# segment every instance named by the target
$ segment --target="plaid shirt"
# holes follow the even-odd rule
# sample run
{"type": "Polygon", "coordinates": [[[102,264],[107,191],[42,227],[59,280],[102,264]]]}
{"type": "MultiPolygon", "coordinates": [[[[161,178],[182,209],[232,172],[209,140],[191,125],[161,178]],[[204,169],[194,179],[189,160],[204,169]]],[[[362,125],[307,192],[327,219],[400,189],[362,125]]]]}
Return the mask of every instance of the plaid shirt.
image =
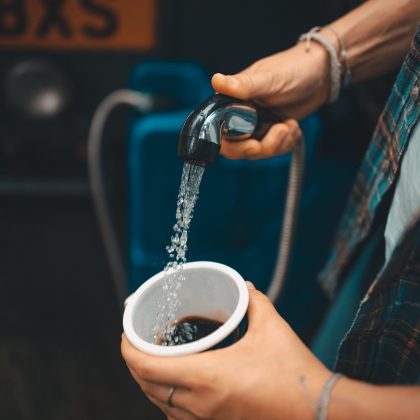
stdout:
{"type": "MultiPolygon", "coordinates": [[[[374,280],[360,306],[352,326],[340,346],[336,369],[351,377],[374,383],[395,383],[420,384],[420,214],[406,231],[391,257],[374,280]]],[[[322,285],[331,297],[339,290],[344,275],[360,249],[364,240],[371,234],[377,219],[388,213],[379,211],[384,206],[386,193],[391,192],[397,178],[401,161],[412,131],[420,117],[420,25],[376,128],[371,143],[356,179],[348,205],[340,224],[329,260],[321,276],[322,285]]]]}

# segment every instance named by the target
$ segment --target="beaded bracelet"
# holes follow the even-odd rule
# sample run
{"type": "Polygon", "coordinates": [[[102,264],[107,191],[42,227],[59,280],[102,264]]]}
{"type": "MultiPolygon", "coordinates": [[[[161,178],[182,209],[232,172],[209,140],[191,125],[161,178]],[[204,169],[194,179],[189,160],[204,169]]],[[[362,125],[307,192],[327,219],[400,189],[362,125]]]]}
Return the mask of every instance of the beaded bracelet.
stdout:
{"type": "Polygon", "coordinates": [[[352,81],[352,75],[351,70],[348,59],[347,51],[345,47],[344,41],[341,35],[336,31],[332,25],[327,25],[326,28],[328,29],[334,34],[338,41],[340,46],[340,55],[343,61],[345,68],[342,82],[344,87],[346,87],[350,85],[352,81]]]}

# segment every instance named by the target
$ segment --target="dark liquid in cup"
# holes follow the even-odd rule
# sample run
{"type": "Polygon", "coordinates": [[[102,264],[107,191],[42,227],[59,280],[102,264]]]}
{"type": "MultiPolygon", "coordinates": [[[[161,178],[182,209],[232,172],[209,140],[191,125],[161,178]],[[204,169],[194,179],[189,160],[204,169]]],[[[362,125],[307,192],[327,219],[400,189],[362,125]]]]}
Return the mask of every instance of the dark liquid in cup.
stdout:
{"type": "Polygon", "coordinates": [[[156,344],[164,346],[174,346],[193,342],[207,336],[217,330],[223,324],[218,321],[198,316],[188,316],[190,317],[185,317],[168,326],[165,330],[157,334],[156,344]]]}

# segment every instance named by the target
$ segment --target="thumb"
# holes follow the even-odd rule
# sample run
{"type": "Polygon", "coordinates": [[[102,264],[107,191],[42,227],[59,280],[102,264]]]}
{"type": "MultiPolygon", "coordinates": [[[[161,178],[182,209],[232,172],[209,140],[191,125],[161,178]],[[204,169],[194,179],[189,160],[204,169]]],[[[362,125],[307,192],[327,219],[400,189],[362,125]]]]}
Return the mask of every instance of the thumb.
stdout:
{"type": "Polygon", "coordinates": [[[249,294],[248,317],[248,329],[251,330],[254,328],[260,328],[263,322],[273,318],[279,316],[276,310],[271,302],[268,297],[256,289],[252,283],[248,282],[247,283],[249,294]]]}
{"type": "Polygon", "coordinates": [[[212,78],[212,85],[215,91],[240,99],[252,99],[267,94],[272,84],[272,76],[268,73],[259,73],[253,74],[239,73],[235,75],[224,75],[217,72],[212,78]]]}

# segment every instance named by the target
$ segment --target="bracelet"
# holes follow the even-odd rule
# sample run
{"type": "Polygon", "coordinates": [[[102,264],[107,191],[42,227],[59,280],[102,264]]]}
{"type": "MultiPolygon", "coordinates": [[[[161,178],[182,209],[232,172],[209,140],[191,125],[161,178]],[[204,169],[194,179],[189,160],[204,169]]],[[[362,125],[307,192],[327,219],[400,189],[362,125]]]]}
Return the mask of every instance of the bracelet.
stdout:
{"type": "Polygon", "coordinates": [[[316,412],[316,420],[327,420],[328,408],[331,392],[334,386],[337,382],[343,375],[338,373],[334,373],[336,374],[331,375],[325,383],[320,396],[319,399],[316,412]]]}
{"type": "Polygon", "coordinates": [[[313,401],[309,393],[308,389],[306,385],[306,380],[305,376],[302,376],[298,379],[301,385],[306,399],[307,399],[311,406],[315,415],[315,420],[327,420],[328,410],[331,392],[334,386],[337,382],[343,375],[339,373],[334,373],[328,378],[323,387],[317,403],[313,401]]]}
{"type": "Polygon", "coordinates": [[[320,27],[314,27],[308,32],[300,36],[298,42],[306,41],[306,52],[309,52],[311,47],[311,41],[313,40],[318,42],[325,48],[328,53],[330,57],[330,86],[328,98],[328,103],[333,103],[338,99],[341,87],[341,65],[339,61],[337,53],[334,46],[330,40],[321,34],[319,33],[320,27]]]}
{"type": "Polygon", "coordinates": [[[342,58],[343,62],[345,66],[345,70],[343,76],[343,87],[347,87],[351,84],[352,80],[352,75],[351,70],[348,59],[347,51],[345,47],[344,41],[341,35],[336,31],[332,25],[327,25],[327,29],[328,29],[334,34],[338,41],[340,46],[340,55],[342,58]]]}

